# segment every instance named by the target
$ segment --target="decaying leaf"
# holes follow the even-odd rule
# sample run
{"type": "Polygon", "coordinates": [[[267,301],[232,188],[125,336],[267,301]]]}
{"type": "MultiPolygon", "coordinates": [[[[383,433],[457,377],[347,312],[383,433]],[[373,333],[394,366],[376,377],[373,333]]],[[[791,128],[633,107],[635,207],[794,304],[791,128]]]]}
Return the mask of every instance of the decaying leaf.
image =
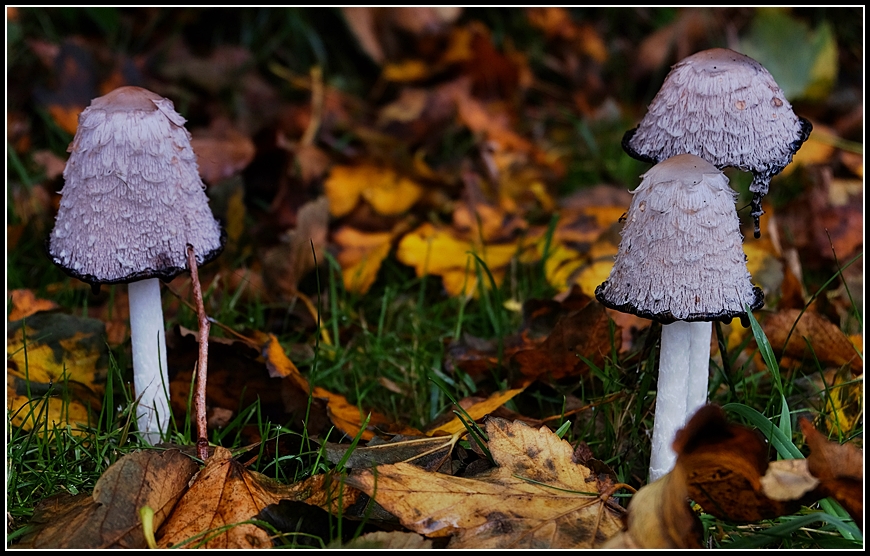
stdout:
{"type": "MultiPolygon", "coordinates": [[[[434,471],[439,470],[445,462],[449,460],[454,447],[461,434],[455,433],[449,436],[427,437],[413,437],[409,438],[398,435],[386,442],[375,439],[366,446],[354,448],[343,465],[348,469],[366,469],[374,466],[402,462],[411,463],[427,470],[434,471]]],[[[332,463],[337,464],[346,456],[349,446],[345,444],[325,443],[326,456],[332,463]]]]}
{"type": "Polygon", "coordinates": [[[414,533],[398,531],[378,531],[365,534],[347,543],[331,545],[327,548],[340,549],[367,549],[396,550],[404,549],[409,550],[424,550],[432,548],[432,541],[418,534],[414,533]]]}
{"type": "Polygon", "coordinates": [[[800,419],[800,427],[810,448],[810,453],[807,459],[809,472],[821,482],[817,492],[819,497],[830,496],[837,500],[848,512],[862,530],[864,522],[863,505],[864,486],[863,479],[863,452],[851,444],[840,444],[830,441],[817,431],[807,419],[800,419]]]}
{"type": "Polygon", "coordinates": [[[763,328],[774,350],[796,358],[815,355],[821,362],[838,366],[848,364],[855,375],[862,373],[864,364],[854,345],[838,326],[816,313],[809,311],[805,312],[795,309],[786,309],[771,315],[763,321],[763,328]],[[812,349],[808,348],[808,342],[812,349]]]}
{"type": "Polygon", "coordinates": [[[45,500],[36,508],[32,522],[38,528],[25,536],[17,546],[38,549],[81,549],[112,548],[145,549],[146,541],[138,510],[146,506],[154,510],[154,526],[159,528],[183,493],[197,468],[196,463],[176,449],[139,451],[127,455],[108,468],[96,484],[92,495],[56,496],[45,500]]]}
{"type": "Polygon", "coordinates": [[[653,483],[643,487],[633,495],[627,509],[626,528],[610,539],[603,547],[609,549],[693,549],[701,548],[701,527],[698,518],[692,511],[687,501],[688,493],[686,486],[685,470],[679,466],[653,483]]]}
{"type": "Polygon", "coordinates": [[[8,292],[11,299],[12,309],[8,316],[8,321],[13,322],[28,317],[38,312],[52,310],[60,307],[53,301],[42,299],[37,299],[33,291],[26,289],[18,289],[8,292]]]}
{"type": "Polygon", "coordinates": [[[282,244],[269,250],[265,253],[264,280],[281,299],[292,299],[298,295],[297,286],[304,277],[316,267],[315,262],[323,263],[323,251],[327,243],[329,207],[326,197],[319,198],[304,204],[298,211],[296,228],[287,232],[282,238],[282,244]]]}
{"type": "Polygon", "coordinates": [[[424,471],[415,466],[403,463],[378,467],[371,471],[353,472],[348,478],[348,483],[364,491],[401,520],[403,526],[431,538],[452,535],[448,548],[597,548],[622,528],[623,509],[609,498],[610,492],[600,492],[597,480],[588,468],[573,462],[573,448],[546,427],[536,430],[522,423],[489,418],[486,425],[490,451],[498,467],[473,478],[462,478],[424,471]]]}
{"type": "Polygon", "coordinates": [[[102,404],[102,396],[108,365],[108,349],[105,342],[105,325],[99,320],[56,313],[37,313],[26,319],[10,322],[7,331],[7,408],[12,424],[30,430],[36,423],[63,426],[70,423],[73,431],[80,431],[79,425],[93,424],[102,404]]]}
{"type": "Polygon", "coordinates": [[[303,502],[335,512],[354,503],[358,492],[347,488],[329,474],[317,475],[291,485],[281,484],[259,473],[248,470],[233,458],[229,450],[218,446],[159,532],[158,545],[162,548],[267,548],[273,546],[269,533],[251,521],[268,506],[286,500],[303,502]]]}
{"type": "Polygon", "coordinates": [[[694,500],[708,513],[727,520],[739,522],[753,522],[795,513],[806,500],[802,497],[785,500],[771,499],[764,491],[761,480],[768,470],[770,452],[764,438],[755,430],[728,422],[719,406],[707,405],[698,410],[683,430],[678,432],[673,446],[677,454],[677,465],[685,473],[689,495],[694,500]]]}

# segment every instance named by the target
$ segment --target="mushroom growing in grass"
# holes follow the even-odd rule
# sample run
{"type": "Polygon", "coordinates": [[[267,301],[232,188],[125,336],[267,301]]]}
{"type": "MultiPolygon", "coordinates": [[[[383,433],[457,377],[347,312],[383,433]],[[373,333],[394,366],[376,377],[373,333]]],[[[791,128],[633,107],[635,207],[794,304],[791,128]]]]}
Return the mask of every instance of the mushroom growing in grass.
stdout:
{"type": "Polygon", "coordinates": [[[210,209],[183,117],[176,112],[171,101],[145,89],[126,86],[95,99],[81,114],[63,176],[65,182],[56,221],[46,246],[53,262],[68,274],[92,285],[96,294],[101,284],[128,283],[135,393],[138,403],[137,426],[146,441],[154,444],[167,429],[169,414],[167,361],[159,279],[168,280],[188,269],[187,244],[192,245],[199,265],[214,259],[223,248],[225,235],[210,209]]]}
{"type": "Polygon", "coordinates": [[[756,311],[763,303],[763,292],[750,282],[735,203],[736,192],[729,187],[727,177],[712,164],[693,154],[681,154],[660,162],[643,175],[641,184],[634,190],[614,265],[608,279],[595,289],[596,298],[607,307],[663,323],[662,330],[649,481],[654,481],[672,469],[676,457],[671,447],[675,434],[698,408],[706,403],[712,330],[712,321],[730,322],[734,317],[746,318],[745,305],[756,311]]]}
{"type": "Polygon", "coordinates": [[[760,237],[759,217],[762,213],[761,200],[768,191],[770,180],[791,162],[794,154],[808,137],[812,129],[811,122],[797,116],[772,76],[761,64],[749,57],[728,49],[714,48],[693,54],[674,65],[637,128],[627,131],[622,142],[623,148],[632,157],[655,164],[678,154],[689,153],[700,156],[720,169],[729,166],[753,173],[751,214],[755,222],[755,236],[760,237]]]}

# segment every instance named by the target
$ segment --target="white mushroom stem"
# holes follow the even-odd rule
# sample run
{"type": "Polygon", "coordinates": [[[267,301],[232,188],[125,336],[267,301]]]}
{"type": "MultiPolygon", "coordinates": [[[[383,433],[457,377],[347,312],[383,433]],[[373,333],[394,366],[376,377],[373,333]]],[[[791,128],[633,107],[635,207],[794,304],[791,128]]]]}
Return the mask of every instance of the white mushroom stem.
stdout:
{"type": "Polygon", "coordinates": [[[662,327],[658,382],[653,431],[649,481],[653,482],[673,469],[676,459],[672,445],[676,434],[697,410],[706,403],[709,377],[709,363],[712,322],[690,322],[678,321],[662,327]]]}
{"type": "Polygon", "coordinates": [[[138,404],[136,415],[137,427],[143,439],[152,444],[158,443],[161,439],[161,433],[165,434],[168,428],[169,412],[167,360],[164,325],[159,280],[154,278],[130,283],[128,286],[134,378],[134,389],[138,404]]]}

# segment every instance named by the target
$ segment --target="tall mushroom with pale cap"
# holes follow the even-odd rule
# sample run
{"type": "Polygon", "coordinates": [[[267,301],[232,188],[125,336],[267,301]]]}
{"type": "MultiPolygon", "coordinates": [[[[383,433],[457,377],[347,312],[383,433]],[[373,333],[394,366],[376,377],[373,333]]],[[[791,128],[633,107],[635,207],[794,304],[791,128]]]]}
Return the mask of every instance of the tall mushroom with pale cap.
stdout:
{"type": "Polygon", "coordinates": [[[607,307],[661,322],[662,330],[649,481],[654,481],[672,469],[676,456],[671,446],[676,433],[707,399],[712,321],[730,322],[735,316],[746,320],[745,304],[755,311],[763,305],[763,292],[751,283],[734,201],[737,193],[729,187],[727,177],[712,164],[693,154],[681,154],[658,163],[642,176],[642,183],[634,190],[614,265],[608,279],[595,289],[596,298],[607,307]]]}
{"type": "Polygon", "coordinates": [[[753,173],[750,189],[753,193],[751,214],[755,222],[755,236],[760,237],[759,217],[763,212],[760,201],[768,191],[771,178],[782,171],[810,134],[813,125],[807,120],[797,116],[772,76],[760,63],[749,57],[728,49],[714,48],[693,54],[674,65],[637,128],[627,131],[621,142],[625,151],[634,158],[655,164],[678,154],[689,153],[700,156],[720,169],[729,166],[753,173]]]}
{"type": "Polygon", "coordinates": [[[52,261],[68,274],[92,285],[95,293],[101,284],[128,283],[135,393],[138,401],[137,422],[144,439],[154,444],[167,429],[169,417],[167,361],[159,279],[168,280],[188,269],[187,245],[193,245],[198,265],[213,260],[222,250],[225,237],[220,225],[211,212],[184,120],[169,100],[143,88],[124,86],[94,100],[81,114],[63,176],[65,183],[56,220],[47,245],[52,261]]]}

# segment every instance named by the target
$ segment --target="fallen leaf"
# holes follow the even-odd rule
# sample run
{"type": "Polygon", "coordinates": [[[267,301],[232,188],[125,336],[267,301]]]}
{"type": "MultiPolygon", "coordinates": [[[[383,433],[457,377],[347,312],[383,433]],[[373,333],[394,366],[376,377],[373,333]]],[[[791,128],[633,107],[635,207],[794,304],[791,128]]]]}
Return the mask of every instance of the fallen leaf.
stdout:
{"type": "Polygon", "coordinates": [[[451,295],[467,294],[474,291],[476,280],[475,262],[469,253],[475,253],[481,258],[492,273],[498,285],[500,274],[520,249],[517,243],[478,246],[474,241],[462,239],[452,229],[434,226],[430,223],[425,223],[415,230],[407,234],[399,241],[396,256],[399,261],[413,267],[419,277],[434,274],[444,277],[444,286],[451,295]]]}
{"type": "Polygon", "coordinates": [[[147,547],[139,510],[146,506],[154,510],[154,528],[160,527],[186,488],[197,467],[194,461],[176,449],[138,451],[124,456],[106,470],[96,483],[92,495],[60,495],[42,501],[35,510],[31,524],[36,526],[36,530],[24,536],[15,547],[39,549],[101,549],[110,548],[143,549],[147,547]]]}
{"type": "MultiPolygon", "coordinates": [[[[449,436],[425,437],[406,437],[399,435],[385,442],[375,439],[366,446],[356,446],[345,461],[344,466],[349,469],[366,469],[379,465],[390,464],[402,462],[414,464],[423,469],[434,471],[439,470],[445,462],[449,460],[454,447],[461,434],[458,432],[449,436]]],[[[336,465],[344,459],[349,448],[348,444],[324,443],[327,459],[336,465]]]]}
{"type": "Polygon", "coordinates": [[[648,485],[644,486],[633,495],[627,509],[626,528],[607,541],[602,548],[609,549],[698,549],[702,547],[700,542],[702,533],[700,521],[692,511],[687,501],[688,493],[686,482],[685,470],[678,466],[674,470],[648,485]]]}
{"type": "Polygon", "coordinates": [[[490,418],[485,425],[490,451],[498,467],[473,478],[463,478],[424,471],[412,465],[402,463],[377,467],[371,471],[355,471],[348,476],[348,483],[372,496],[379,504],[398,517],[405,527],[429,537],[452,536],[448,548],[590,548],[599,546],[621,529],[624,510],[609,498],[609,493],[599,493],[597,480],[587,468],[574,462],[572,447],[544,426],[536,430],[522,423],[490,418]]]}
{"type": "Polygon", "coordinates": [[[9,296],[11,299],[12,309],[8,316],[8,322],[16,321],[30,316],[41,311],[47,311],[60,308],[54,301],[42,299],[37,299],[33,291],[26,289],[17,289],[9,292],[9,296]]]}
{"type": "Polygon", "coordinates": [[[339,543],[331,544],[326,548],[338,549],[399,550],[403,549],[410,550],[426,550],[432,548],[432,541],[418,534],[414,533],[398,531],[374,531],[360,536],[346,543],[339,543]]]}
{"type": "Polygon", "coordinates": [[[769,315],[763,322],[763,328],[774,350],[793,358],[816,357],[823,363],[837,366],[849,365],[854,375],[863,374],[863,360],[852,343],[839,327],[822,316],[811,311],[803,312],[797,309],[786,309],[769,315]]]}
{"type": "Polygon", "coordinates": [[[348,226],[342,226],[333,233],[332,239],[335,244],[341,248],[336,257],[342,269],[342,277],[345,288],[349,291],[357,293],[366,293],[374,282],[382,262],[387,256],[391,250],[394,233],[390,232],[382,232],[366,233],[348,226]]]}
{"type": "Polygon", "coordinates": [[[863,473],[863,452],[853,444],[839,444],[829,440],[812,426],[808,419],[803,418],[798,421],[811,452],[807,459],[809,472],[821,482],[817,490],[819,497],[831,496],[844,507],[862,531],[864,522],[863,503],[864,490],[863,473]]]}
{"type": "Polygon", "coordinates": [[[59,426],[72,425],[72,431],[77,434],[83,433],[78,425],[92,425],[102,405],[103,390],[108,367],[108,349],[105,343],[105,325],[99,320],[56,313],[37,313],[28,318],[9,323],[7,333],[7,409],[12,424],[28,430],[37,425],[59,426]]]}
{"type": "Polygon", "coordinates": [[[345,216],[355,207],[360,198],[365,199],[379,214],[387,216],[401,214],[410,209],[422,195],[422,188],[409,178],[400,175],[390,168],[365,164],[354,166],[334,166],[324,182],[324,188],[329,204],[330,213],[335,217],[345,216]]]}
{"type": "Polygon", "coordinates": [[[213,184],[238,174],[251,163],[255,154],[255,147],[252,140],[233,126],[227,119],[220,118],[212,121],[208,129],[195,129],[191,131],[191,146],[196,154],[200,175],[209,184],[213,184]]]}
{"type": "Polygon", "coordinates": [[[315,262],[322,263],[325,259],[322,252],[326,249],[329,219],[329,205],[326,197],[322,196],[317,199],[306,203],[298,210],[296,227],[283,235],[280,245],[269,249],[262,257],[264,262],[263,278],[269,289],[281,299],[290,300],[300,295],[297,288],[300,281],[310,272],[316,268],[315,262]]]}
{"type": "Polygon", "coordinates": [[[249,471],[233,459],[229,450],[217,446],[213,455],[207,460],[205,468],[198,473],[196,479],[178,503],[159,533],[158,544],[159,548],[192,548],[196,547],[217,549],[264,548],[272,546],[270,535],[258,526],[248,522],[266,506],[280,501],[271,480],[262,475],[249,471]]]}
{"type": "MultiPolygon", "coordinates": [[[[500,392],[496,392],[484,399],[467,407],[464,407],[463,418],[467,420],[478,421],[496,410],[521,393],[531,384],[531,380],[526,379],[522,381],[518,387],[500,392]]],[[[428,434],[433,435],[454,435],[463,432],[467,430],[464,421],[457,416],[446,423],[435,425],[428,430],[428,434]]]]}

